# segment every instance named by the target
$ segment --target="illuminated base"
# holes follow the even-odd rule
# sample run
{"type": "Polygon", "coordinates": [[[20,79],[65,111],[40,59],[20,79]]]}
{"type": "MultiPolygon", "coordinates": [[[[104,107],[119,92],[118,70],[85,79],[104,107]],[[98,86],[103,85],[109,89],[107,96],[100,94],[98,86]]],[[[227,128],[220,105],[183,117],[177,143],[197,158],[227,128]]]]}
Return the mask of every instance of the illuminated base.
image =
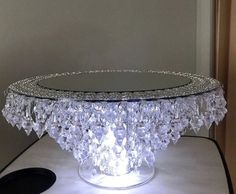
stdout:
{"type": "Polygon", "coordinates": [[[79,166],[79,176],[86,182],[95,186],[112,189],[127,189],[132,187],[139,186],[145,184],[151,180],[154,177],[155,173],[155,168],[151,168],[144,164],[136,170],[120,176],[115,176],[107,175],[102,173],[98,170],[95,170],[94,167],[93,167],[86,165],[86,161],[85,163],[79,166]]]}

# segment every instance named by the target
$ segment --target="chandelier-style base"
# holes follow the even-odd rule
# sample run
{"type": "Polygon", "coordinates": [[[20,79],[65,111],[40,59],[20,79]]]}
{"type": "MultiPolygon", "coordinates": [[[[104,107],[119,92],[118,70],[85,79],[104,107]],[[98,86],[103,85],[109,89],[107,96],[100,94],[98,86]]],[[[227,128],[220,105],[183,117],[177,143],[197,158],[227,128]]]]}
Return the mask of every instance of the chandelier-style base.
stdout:
{"type": "Polygon", "coordinates": [[[19,129],[23,128],[28,135],[34,130],[39,138],[46,132],[65,150],[70,151],[80,164],[79,174],[82,179],[91,184],[102,187],[118,189],[123,189],[147,183],[155,174],[155,166],[156,160],[155,156],[159,150],[165,150],[170,143],[176,143],[183,134],[189,129],[197,133],[202,127],[209,129],[213,122],[217,124],[223,119],[226,112],[226,103],[221,85],[217,80],[194,74],[159,71],[117,70],[99,70],[101,71],[75,72],[32,77],[13,83],[8,87],[5,107],[2,112],[7,121],[19,129]]]}
{"type": "Polygon", "coordinates": [[[89,163],[84,162],[83,164],[79,166],[78,171],[80,177],[86,182],[95,186],[103,188],[112,189],[127,189],[145,184],[149,182],[155,175],[156,169],[153,167],[149,167],[144,163],[138,168],[125,174],[117,176],[110,175],[102,173],[100,170],[95,167],[89,165],[89,163]]]}

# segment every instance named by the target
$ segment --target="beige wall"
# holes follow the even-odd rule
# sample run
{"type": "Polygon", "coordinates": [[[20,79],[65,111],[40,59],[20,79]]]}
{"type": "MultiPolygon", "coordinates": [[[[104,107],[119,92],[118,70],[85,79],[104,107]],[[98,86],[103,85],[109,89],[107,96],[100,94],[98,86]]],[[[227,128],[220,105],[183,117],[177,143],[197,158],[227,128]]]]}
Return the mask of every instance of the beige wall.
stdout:
{"type": "MultiPolygon", "coordinates": [[[[34,0],[10,0],[6,1],[0,0],[0,92],[2,93],[10,83],[23,78],[35,75],[56,72],[96,69],[162,69],[176,71],[196,72],[196,0],[118,0],[85,0],[87,1],[75,0],[68,1],[60,0],[42,0],[38,1],[34,0]]],[[[27,136],[8,125],[1,115],[0,118],[0,169],[14,156],[34,139],[27,136]]],[[[3,93],[0,97],[0,109],[4,104],[3,93]]]]}

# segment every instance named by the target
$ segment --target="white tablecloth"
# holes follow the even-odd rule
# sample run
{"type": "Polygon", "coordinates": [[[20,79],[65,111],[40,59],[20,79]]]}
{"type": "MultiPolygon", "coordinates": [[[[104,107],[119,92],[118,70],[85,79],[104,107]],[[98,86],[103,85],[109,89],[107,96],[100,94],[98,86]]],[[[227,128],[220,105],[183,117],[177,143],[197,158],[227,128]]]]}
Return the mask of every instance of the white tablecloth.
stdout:
{"type": "Polygon", "coordinates": [[[0,177],[12,171],[23,168],[36,167],[41,167],[51,169],[56,174],[57,178],[56,182],[51,188],[44,192],[44,194],[112,194],[183,194],[229,194],[228,186],[224,167],[220,155],[216,146],[213,142],[205,138],[189,137],[182,137],[176,145],[171,145],[167,150],[158,152],[157,158],[158,156],[157,172],[155,178],[147,184],[142,186],[127,190],[114,190],[114,191],[98,188],[90,185],[81,180],[77,172],[77,163],[72,154],[62,150],[55,142],[55,141],[47,136],[46,136],[32,146],[3,171],[0,177]]]}

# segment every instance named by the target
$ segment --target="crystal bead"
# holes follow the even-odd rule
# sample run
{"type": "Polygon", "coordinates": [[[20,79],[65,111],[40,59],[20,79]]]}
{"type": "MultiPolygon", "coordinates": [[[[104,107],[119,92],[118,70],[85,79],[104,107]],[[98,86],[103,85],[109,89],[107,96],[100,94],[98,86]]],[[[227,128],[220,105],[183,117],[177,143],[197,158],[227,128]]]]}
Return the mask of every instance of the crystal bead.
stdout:
{"type": "Polygon", "coordinates": [[[158,149],[166,149],[171,142],[176,143],[182,134],[189,128],[197,132],[203,127],[210,127],[213,122],[217,123],[222,120],[227,111],[225,107],[226,103],[224,98],[222,89],[220,88],[203,94],[167,99],[162,99],[150,101],[141,100],[137,101],[107,102],[87,102],[74,100],[70,98],[59,99],[57,100],[36,98],[19,94],[13,92],[9,92],[6,98],[6,104],[2,111],[3,115],[9,123],[18,128],[23,128],[28,135],[33,129],[40,138],[46,132],[59,143],[63,149],[73,152],[74,157],[81,163],[89,159],[96,169],[107,173],[119,175],[119,171],[124,173],[129,169],[137,169],[144,161],[150,166],[155,165],[155,155],[158,149]]]}

